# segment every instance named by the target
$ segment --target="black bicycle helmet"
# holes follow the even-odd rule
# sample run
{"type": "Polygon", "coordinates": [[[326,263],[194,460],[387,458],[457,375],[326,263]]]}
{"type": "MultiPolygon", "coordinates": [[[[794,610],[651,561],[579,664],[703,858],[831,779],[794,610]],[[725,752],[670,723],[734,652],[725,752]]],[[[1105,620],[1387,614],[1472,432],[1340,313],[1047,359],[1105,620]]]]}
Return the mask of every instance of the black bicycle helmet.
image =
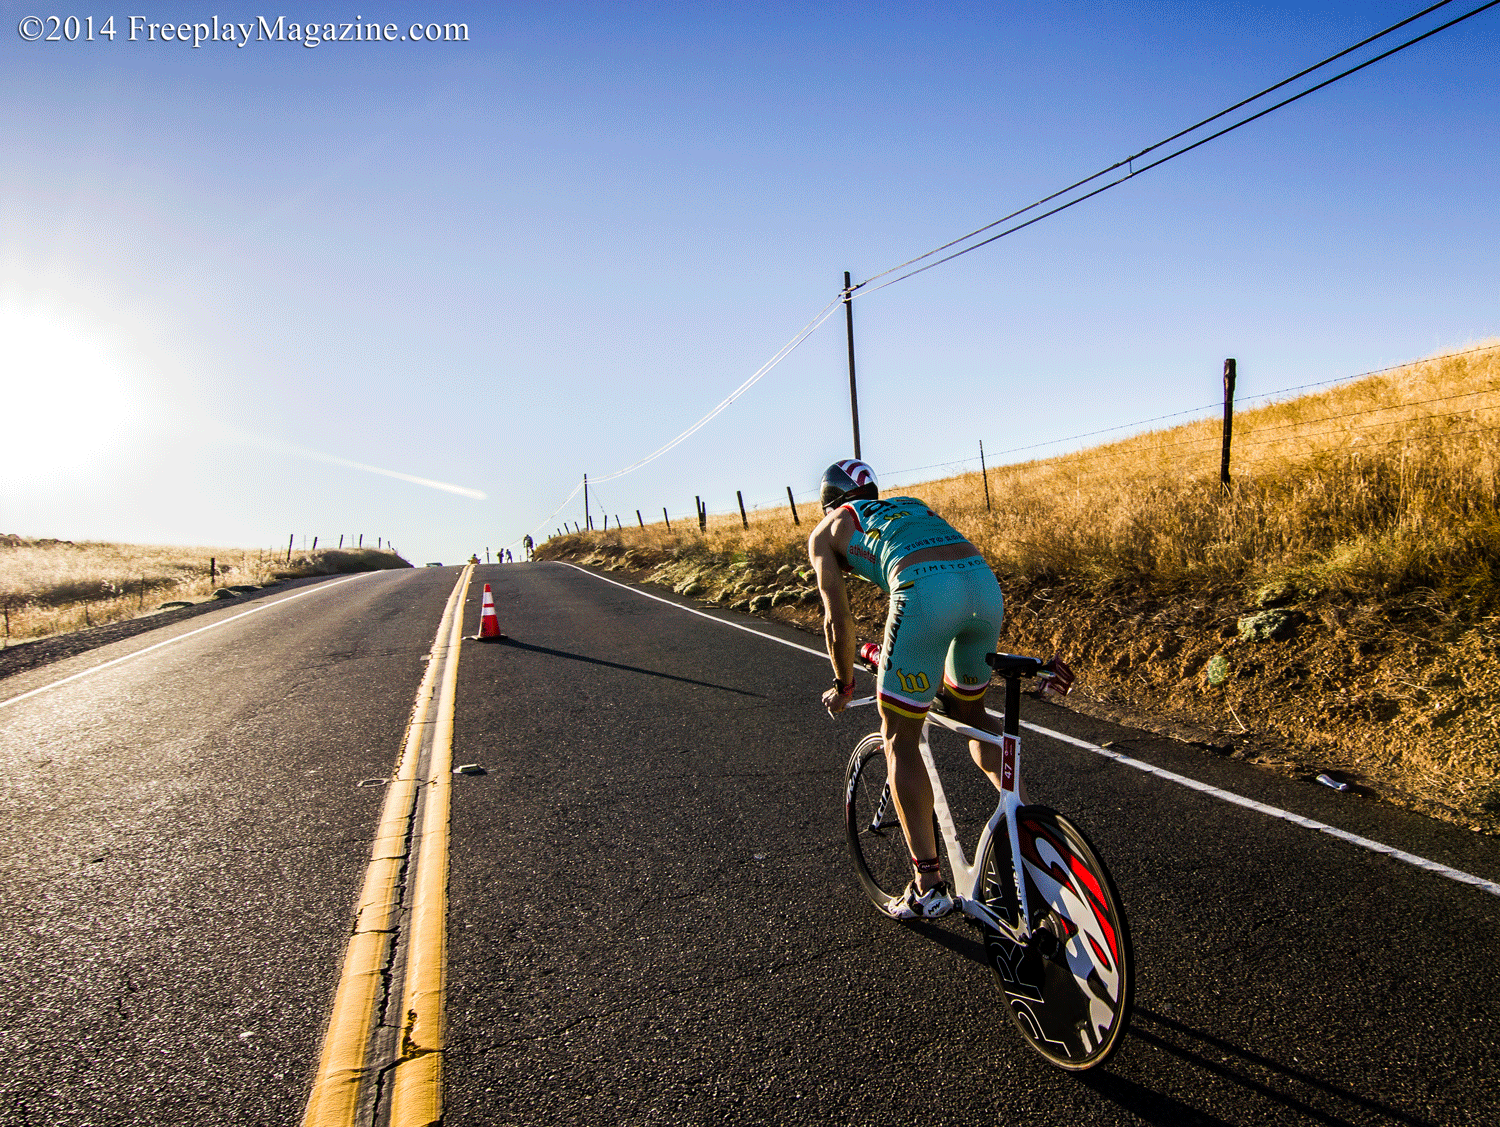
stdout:
{"type": "Polygon", "coordinates": [[[822,508],[825,513],[850,500],[872,498],[879,496],[875,473],[865,462],[854,459],[847,459],[835,463],[827,468],[822,478],[820,496],[822,508]]]}

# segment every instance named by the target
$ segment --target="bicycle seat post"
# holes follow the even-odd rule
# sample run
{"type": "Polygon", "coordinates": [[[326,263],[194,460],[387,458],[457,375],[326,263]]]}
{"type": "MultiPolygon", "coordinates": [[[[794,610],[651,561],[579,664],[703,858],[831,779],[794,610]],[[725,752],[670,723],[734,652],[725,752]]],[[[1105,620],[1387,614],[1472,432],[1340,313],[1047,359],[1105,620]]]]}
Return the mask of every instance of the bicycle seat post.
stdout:
{"type": "Polygon", "coordinates": [[[1005,678],[1006,684],[1005,703],[1003,721],[1003,733],[1012,736],[1019,736],[1020,688],[1020,673],[1010,673],[1005,678]]]}

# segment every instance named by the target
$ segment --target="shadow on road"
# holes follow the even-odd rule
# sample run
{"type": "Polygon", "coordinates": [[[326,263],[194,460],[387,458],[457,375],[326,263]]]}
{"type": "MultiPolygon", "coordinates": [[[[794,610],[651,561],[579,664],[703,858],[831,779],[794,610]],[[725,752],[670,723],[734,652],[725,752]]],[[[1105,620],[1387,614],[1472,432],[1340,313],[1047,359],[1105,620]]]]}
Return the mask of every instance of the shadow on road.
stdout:
{"type": "Polygon", "coordinates": [[[764,695],[732,687],[674,675],[588,656],[522,642],[509,637],[494,640],[500,645],[567,659],[675,681],[709,688],[765,700],[764,695]]]}
{"type": "MultiPolygon", "coordinates": [[[[1331,1083],[1303,1069],[1294,1068],[1137,1005],[1127,1036],[1171,1054],[1190,1066],[1253,1095],[1304,1116],[1308,1121],[1341,1126],[1356,1121],[1431,1127],[1430,1121],[1416,1118],[1346,1088],[1331,1083]]],[[[1080,1081],[1116,1103],[1154,1124],[1174,1125],[1186,1122],[1217,1123],[1224,1122],[1175,1098],[1151,1090],[1111,1072],[1090,1072],[1079,1075],[1080,1081]]]]}

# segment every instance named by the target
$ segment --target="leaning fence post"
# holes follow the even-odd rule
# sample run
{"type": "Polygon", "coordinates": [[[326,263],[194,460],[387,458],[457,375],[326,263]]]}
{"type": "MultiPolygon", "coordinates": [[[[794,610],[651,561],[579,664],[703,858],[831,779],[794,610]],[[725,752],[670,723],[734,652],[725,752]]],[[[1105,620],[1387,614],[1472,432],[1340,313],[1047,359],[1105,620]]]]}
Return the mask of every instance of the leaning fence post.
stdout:
{"type": "Polygon", "coordinates": [[[748,530],[748,521],[743,500],[742,491],[737,490],[736,493],[742,518],[742,525],[745,530],[748,530]]]}
{"type": "Polygon", "coordinates": [[[987,470],[985,464],[982,440],[979,440],[979,446],[982,475],[984,483],[984,489],[987,511],[991,511],[991,502],[987,479],[987,470]]]}
{"type": "Polygon", "coordinates": [[[793,519],[794,525],[801,525],[790,486],[786,486],[786,490],[793,519]]]}
{"type": "Polygon", "coordinates": [[[636,509],[639,524],[641,528],[644,529],[644,522],[639,509],[636,509]]]}
{"type": "Polygon", "coordinates": [[[1224,401],[1222,450],[1221,461],[1221,490],[1227,494],[1230,489],[1230,475],[1229,471],[1231,447],[1233,400],[1236,378],[1236,361],[1233,357],[1224,360],[1223,375],[1224,401]]]}
{"type": "Polygon", "coordinates": [[[289,535],[289,540],[287,552],[287,563],[289,564],[291,560],[293,545],[295,537],[295,533],[289,535]]]}

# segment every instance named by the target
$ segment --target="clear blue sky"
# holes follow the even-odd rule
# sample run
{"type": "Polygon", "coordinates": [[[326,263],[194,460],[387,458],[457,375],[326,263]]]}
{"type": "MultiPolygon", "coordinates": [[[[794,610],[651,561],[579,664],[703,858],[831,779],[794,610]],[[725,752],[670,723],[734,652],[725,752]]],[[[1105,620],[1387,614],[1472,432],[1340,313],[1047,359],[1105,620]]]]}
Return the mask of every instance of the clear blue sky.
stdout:
{"type": "MultiPolygon", "coordinates": [[[[7,3],[0,31],[0,365],[6,386],[0,531],[25,535],[252,547],[349,533],[388,537],[413,561],[456,560],[583,517],[581,497],[542,525],[585,473],[600,479],[646,456],[705,415],[835,297],[847,268],[858,282],[1089,174],[1419,9],[1411,2],[1130,3],[860,4],[454,3],[295,7],[232,15],[253,20],[468,23],[469,42],[224,42],[133,41],[120,8],[113,43],[97,34],[110,10],[94,7],[95,42],[22,39],[23,7],[7,3]]],[[[1066,436],[1214,402],[1224,356],[1238,358],[1242,396],[1343,376],[1500,335],[1500,7],[1063,214],[855,303],[864,456],[894,484],[905,471],[1066,436]]],[[[687,515],[699,493],[718,511],[814,490],[823,465],[850,452],[844,331],[841,313],[702,430],[647,467],[594,488],[595,516],[687,515]]],[[[140,4],[147,24],[209,21],[210,6],[140,4]]],[[[1414,26],[1420,31],[1481,1],[1464,0],[1414,26]]]]}

